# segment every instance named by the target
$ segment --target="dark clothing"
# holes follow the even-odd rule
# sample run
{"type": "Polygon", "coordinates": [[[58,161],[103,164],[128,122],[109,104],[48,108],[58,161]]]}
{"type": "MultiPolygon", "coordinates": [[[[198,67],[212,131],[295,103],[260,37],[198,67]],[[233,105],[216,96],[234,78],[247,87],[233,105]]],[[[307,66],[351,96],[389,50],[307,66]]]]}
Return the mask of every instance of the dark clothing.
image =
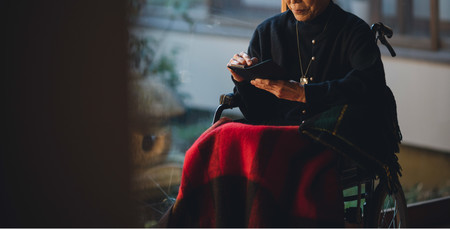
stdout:
{"type": "Polygon", "coordinates": [[[310,82],[305,85],[306,104],[280,99],[270,93],[255,87],[248,82],[235,82],[234,93],[240,95],[241,101],[240,109],[249,123],[254,124],[285,125],[299,125],[300,131],[315,140],[357,161],[362,167],[367,168],[380,176],[387,177],[390,182],[395,180],[400,169],[395,153],[399,151],[398,145],[401,139],[401,134],[398,126],[395,101],[392,93],[386,85],[383,65],[379,49],[376,43],[374,34],[363,20],[352,14],[344,11],[331,1],[326,10],[319,16],[308,22],[298,22],[290,10],[268,19],[258,26],[249,45],[248,52],[251,57],[256,57],[261,61],[271,59],[289,72],[286,80],[299,81],[301,74],[297,44],[296,26],[298,26],[298,35],[303,69],[305,73],[311,57],[315,57],[307,73],[310,82]]]}
{"type": "Polygon", "coordinates": [[[296,24],[298,28],[298,35],[303,68],[305,72],[312,56],[316,57],[307,73],[310,83],[305,86],[307,104],[279,99],[267,92],[256,88],[247,82],[235,83],[235,90],[242,98],[243,104],[240,108],[246,118],[250,123],[261,124],[298,125],[304,120],[326,109],[335,104],[364,102],[366,104],[373,104],[385,85],[384,70],[380,57],[380,53],[373,34],[369,27],[364,21],[352,14],[346,12],[332,2],[320,16],[308,22],[298,22],[290,10],[268,19],[258,26],[249,45],[248,53],[252,57],[256,57],[261,61],[272,59],[289,73],[289,80],[299,81],[301,74],[297,45],[296,24]]]}

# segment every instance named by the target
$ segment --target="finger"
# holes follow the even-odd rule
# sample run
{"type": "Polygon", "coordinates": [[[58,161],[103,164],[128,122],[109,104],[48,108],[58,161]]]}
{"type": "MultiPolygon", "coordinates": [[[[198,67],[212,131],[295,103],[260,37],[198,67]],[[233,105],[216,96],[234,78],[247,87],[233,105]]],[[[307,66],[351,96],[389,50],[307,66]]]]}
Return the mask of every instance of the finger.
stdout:
{"type": "Polygon", "coordinates": [[[273,87],[273,82],[271,80],[265,79],[263,79],[257,78],[253,80],[252,79],[251,84],[258,88],[269,91],[273,90],[274,86],[273,87]]]}
{"type": "Polygon", "coordinates": [[[241,52],[240,55],[242,57],[243,57],[247,64],[248,66],[249,64],[249,66],[253,64],[252,58],[245,52],[241,52]]]}
{"type": "Polygon", "coordinates": [[[252,80],[255,84],[262,85],[268,85],[266,86],[276,84],[277,80],[273,80],[258,78],[254,78],[256,79],[252,80]]]}
{"type": "Polygon", "coordinates": [[[250,83],[257,88],[264,90],[268,91],[266,90],[269,90],[265,87],[268,87],[264,84],[262,84],[254,80],[253,79],[250,83]]]}
{"type": "Polygon", "coordinates": [[[239,54],[235,54],[233,57],[234,60],[238,62],[238,64],[245,65],[247,65],[247,63],[245,59],[239,54]]]}
{"type": "Polygon", "coordinates": [[[266,91],[274,95],[279,98],[281,98],[282,94],[283,87],[282,83],[281,83],[276,80],[258,79],[256,79],[251,82],[254,86],[258,88],[266,91]]]}
{"type": "Polygon", "coordinates": [[[255,57],[252,57],[251,60],[253,64],[257,64],[259,61],[259,59],[255,57]]]}
{"type": "Polygon", "coordinates": [[[233,58],[231,58],[227,65],[227,66],[234,65],[242,65],[242,64],[233,58]]]}
{"type": "Polygon", "coordinates": [[[228,69],[230,72],[232,76],[235,81],[240,82],[244,81],[245,79],[233,71],[232,69],[228,68],[228,69]]]}
{"type": "Polygon", "coordinates": [[[281,80],[274,80],[264,79],[256,78],[258,79],[254,79],[251,83],[256,87],[267,91],[272,93],[273,94],[277,95],[282,91],[285,86],[286,88],[285,81],[281,80]]]}
{"type": "Polygon", "coordinates": [[[258,78],[251,81],[251,84],[258,88],[266,91],[271,93],[277,97],[281,99],[306,103],[306,98],[304,92],[304,87],[299,84],[298,82],[294,81],[273,80],[263,79],[258,78]]]}

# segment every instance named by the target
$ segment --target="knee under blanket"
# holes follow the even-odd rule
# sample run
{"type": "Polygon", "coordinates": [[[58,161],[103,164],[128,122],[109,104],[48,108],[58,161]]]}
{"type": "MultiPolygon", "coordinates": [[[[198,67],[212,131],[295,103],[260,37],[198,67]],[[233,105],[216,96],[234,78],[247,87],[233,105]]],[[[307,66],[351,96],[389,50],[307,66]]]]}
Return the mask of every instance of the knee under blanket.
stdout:
{"type": "Polygon", "coordinates": [[[159,226],[178,227],[337,227],[343,226],[343,205],[342,194],[337,167],[337,154],[329,149],[325,148],[299,133],[298,126],[255,126],[231,122],[211,128],[201,135],[186,153],[179,193],[175,203],[162,219],[159,226]]]}

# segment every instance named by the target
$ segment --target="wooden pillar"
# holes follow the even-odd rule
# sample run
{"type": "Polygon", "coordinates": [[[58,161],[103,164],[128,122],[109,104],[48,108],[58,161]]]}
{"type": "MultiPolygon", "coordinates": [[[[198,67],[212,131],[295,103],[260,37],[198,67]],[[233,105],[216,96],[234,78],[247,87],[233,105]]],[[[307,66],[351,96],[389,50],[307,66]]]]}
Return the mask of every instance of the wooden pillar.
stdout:
{"type": "Polygon", "coordinates": [[[398,29],[400,34],[404,34],[408,32],[412,28],[410,28],[413,23],[414,18],[413,17],[413,1],[411,0],[397,0],[397,9],[398,25],[398,29]]]}
{"type": "Polygon", "coordinates": [[[371,19],[371,23],[376,23],[381,21],[382,15],[382,1],[380,0],[373,0],[371,1],[370,2],[371,6],[370,6],[372,10],[371,11],[371,16],[370,14],[371,19]]]}
{"type": "Polygon", "coordinates": [[[430,0],[430,22],[429,20],[430,26],[430,35],[431,45],[431,49],[436,51],[440,48],[439,25],[439,1],[437,0],[430,0]]]}

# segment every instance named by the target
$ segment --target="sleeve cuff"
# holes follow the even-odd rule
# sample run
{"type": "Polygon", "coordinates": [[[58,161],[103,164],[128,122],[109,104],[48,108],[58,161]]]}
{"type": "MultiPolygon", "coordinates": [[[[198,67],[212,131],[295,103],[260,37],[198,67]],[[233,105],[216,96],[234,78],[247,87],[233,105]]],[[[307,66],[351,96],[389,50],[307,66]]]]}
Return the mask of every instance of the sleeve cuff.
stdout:
{"type": "Polygon", "coordinates": [[[251,85],[248,81],[244,81],[240,82],[236,81],[231,75],[231,79],[234,84],[237,88],[242,88],[249,87],[251,85]]]}

